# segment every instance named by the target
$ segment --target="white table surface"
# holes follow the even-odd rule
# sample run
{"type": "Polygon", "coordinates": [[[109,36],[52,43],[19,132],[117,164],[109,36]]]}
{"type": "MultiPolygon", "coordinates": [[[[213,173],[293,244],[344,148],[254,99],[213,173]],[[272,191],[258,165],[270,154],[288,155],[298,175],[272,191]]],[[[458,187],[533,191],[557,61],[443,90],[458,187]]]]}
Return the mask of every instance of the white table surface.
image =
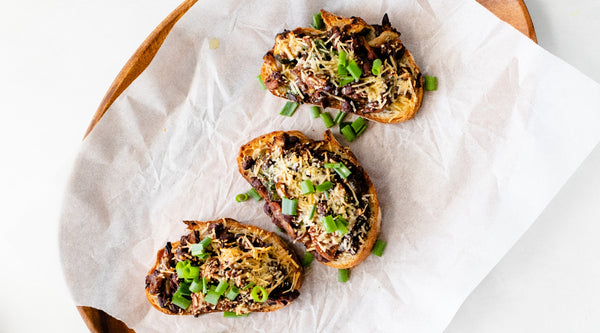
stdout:
{"type": "MultiPolygon", "coordinates": [[[[81,140],[95,110],[117,73],[149,33],[179,4],[179,0],[144,1],[132,0],[77,1],[73,0],[0,1],[0,144],[3,160],[0,169],[0,259],[4,263],[0,273],[0,332],[87,332],[67,289],[60,265],[58,249],[58,222],[63,193],[81,140]]],[[[600,146],[596,148],[524,236],[474,291],[459,310],[446,332],[600,332],[600,146]]],[[[537,34],[539,44],[600,83],[600,0],[526,0],[537,34]]]]}

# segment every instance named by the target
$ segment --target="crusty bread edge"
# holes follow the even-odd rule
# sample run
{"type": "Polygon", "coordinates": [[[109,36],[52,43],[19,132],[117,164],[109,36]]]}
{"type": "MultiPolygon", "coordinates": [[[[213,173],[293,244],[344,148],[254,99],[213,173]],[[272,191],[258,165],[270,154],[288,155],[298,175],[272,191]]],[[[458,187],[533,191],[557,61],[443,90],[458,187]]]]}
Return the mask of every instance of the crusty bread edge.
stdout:
{"type": "MultiPolygon", "coordinates": [[[[295,290],[299,290],[302,287],[303,273],[302,265],[296,254],[277,234],[255,226],[241,223],[231,218],[222,218],[222,219],[211,221],[184,221],[188,226],[188,230],[192,231],[208,227],[211,223],[221,223],[225,226],[249,230],[251,234],[258,235],[262,241],[268,240],[271,243],[275,243],[287,251],[292,257],[298,266],[301,275],[294,287],[295,290]]],[[[151,294],[148,288],[145,288],[146,297],[152,306],[163,313],[171,315],[190,315],[191,311],[185,311],[180,314],[176,314],[172,313],[166,309],[160,307],[157,295],[151,294]]],[[[286,306],[278,302],[277,303],[263,308],[255,312],[271,312],[286,306]]],[[[149,271],[148,275],[152,273],[157,268],[164,253],[164,247],[157,252],[155,264],[149,271]]],[[[171,242],[173,249],[179,247],[180,241],[171,242]]],[[[214,309],[204,313],[223,312],[220,310],[214,309]]]]}
{"type": "MultiPolygon", "coordinates": [[[[370,201],[371,215],[369,221],[371,225],[371,229],[367,234],[367,238],[359,251],[356,255],[352,256],[352,260],[340,260],[325,262],[321,263],[334,268],[351,268],[356,266],[367,258],[380,233],[381,215],[381,210],[375,188],[367,172],[359,164],[355,156],[348,148],[344,147],[336,140],[331,131],[327,130],[324,134],[324,141],[329,150],[343,157],[348,160],[359,168],[363,174],[368,185],[368,192],[374,198],[370,201]]],[[[299,131],[276,131],[260,136],[243,145],[237,158],[238,168],[243,177],[250,183],[250,176],[248,171],[243,169],[242,164],[247,152],[267,150],[274,140],[276,138],[283,135],[284,133],[298,137],[301,142],[313,141],[299,131]]],[[[268,196],[261,192],[263,199],[268,200],[268,196]]]]}

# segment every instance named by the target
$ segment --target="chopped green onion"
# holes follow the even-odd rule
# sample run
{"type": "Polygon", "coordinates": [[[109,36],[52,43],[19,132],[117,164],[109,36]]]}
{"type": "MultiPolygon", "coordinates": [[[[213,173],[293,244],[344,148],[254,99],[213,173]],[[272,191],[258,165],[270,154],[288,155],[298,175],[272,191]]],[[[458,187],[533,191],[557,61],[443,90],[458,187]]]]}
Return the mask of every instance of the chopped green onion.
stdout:
{"type": "Polygon", "coordinates": [[[282,210],[282,214],[294,216],[297,215],[297,203],[298,199],[294,199],[282,198],[282,202],[281,206],[282,210]]]}
{"type": "Polygon", "coordinates": [[[181,295],[189,296],[191,294],[190,285],[189,283],[185,282],[181,282],[178,287],[177,291],[175,292],[181,295]]]}
{"type": "Polygon", "coordinates": [[[313,28],[318,30],[322,28],[323,26],[323,22],[320,11],[319,13],[313,15],[313,22],[312,26],[313,28]]]}
{"type": "Polygon", "coordinates": [[[329,181],[325,181],[325,182],[321,184],[316,186],[316,190],[319,192],[324,192],[332,188],[333,188],[333,183],[332,183],[329,181]]]}
{"type": "Polygon", "coordinates": [[[173,304],[185,310],[191,305],[192,301],[186,298],[182,295],[177,293],[175,293],[172,298],[171,301],[173,304]]]}
{"type": "Polygon", "coordinates": [[[221,294],[220,294],[215,291],[211,289],[206,294],[204,298],[204,301],[213,305],[217,305],[218,302],[221,296],[221,294]]]}
{"type": "Polygon", "coordinates": [[[264,90],[266,90],[266,87],[264,82],[261,76],[261,75],[260,73],[257,77],[257,78],[263,89],[264,90]]]}
{"type": "Polygon", "coordinates": [[[342,87],[356,80],[351,76],[342,76],[340,79],[340,87],[342,87]]]}
{"type": "Polygon", "coordinates": [[[324,167],[327,168],[336,168],[334,167],[338,166],[338,163],[324,163],[324,167]]]}
{"type": "Polygon", "coordinates": [[[199,292],[203,290],[202,279],[201,279],[198,277],[193,280],[189,287],[189,291],[195,293],[199,292]]]}
{"type": "Polygon", "coordinates": [[[268,294],[265,288],[261,286],[254,286],[251,292],[251,295],[254,301],[259,302],[265,302],[268,298],[268,294]],[[261,294],[261,296],[258,295],[259,291],[261,294]]]}
{"type": "Polygon", "coordinates": [[[258,192],[253,188],[247,192],[248,195],[257,201],[263,200],[262,199],[262,198],[258,192]]]}
{"type": "Polygon", "coordinates": [[[206,277],[202,277],[202,281],[201,279],[202,285],[202,293],[205,294],[208,292],[208,279],[206,277]]]}
{"type": "Polygon", "coordinates": [[[346,179],[351,173],[351,172],[343,163],[339,163],[338,166],[337,166],[333,168],[338,174],[342,179],[346,179]]]}
{"type": "Polygon", "coordinates": [[[322,218],[322,221],[326,232],[329,233],[336,231],[337,229],[336,223],[331,215],[329,215],[322,218]]]}
{"type": "Polygon", "coordinates": [[[238,288],[234,285],[233,284],[226,294],[226,298],[233,300],[237,297],[240,292],[238,288]]]}
{"type": "Polygon", "coordinates": [[[221,280],[215,290],[219,295],[223,295],[229,286],[229,284],[224,280],[221,280]]]}
{"type": "Polygon", "coordinates": [[[200,244],[206,249],[212,242],[212,238],[208,236],[207,236],[198,244],[200,244]]]}
{"type": "Polygon", "coordinates": [[[280,114],[281,115],[285,116],[290,117],[294,114],[296,110],[299,105],[300,104],[296,103],[288,101],[284,106],[280,114]]]}
{"type": "Polygon", "coordinates": [[[346,116],[348,114],[342,111],[339,111],[336,116],[335,115],[334,121],[336,124],[340,124],[346,116]]]}
{"type": "Polygon", "coordinates": [[[327,191],[323,192],[326,199],[329,200],[329,193],[330,192],[327,191]]]}
{"type": "Polygon", "coordinates": [[[312,220],[315,212],[316,210],[316,205],[312,205],[312,206],[309,216],[309,220],[312,220]]]}
{"type": "Polygon", "coordinates": [[[248,200],[248,196],[247,193],[239,193],[241,194],[236,195],[235,200],[238,202],[244,202],[244,201],[248,200]]]}
{"type": "Polygon", "coordinates": [[[319,106],[311,106],[310,109],[311,114],[312,118],[319,118],[321,111],[319,106]]]}
{"type": "Polygon", "coordinates": [[[329,128],[335,125],[335,124],[329,112],[322,112],[320,115],[320,116],[324,123],[327,128],[329,128]]]}
{"type": "Polygon", "coordinates": [[[345,235],[348,231],[347,227],[341,222],[336,219],[336,228],[340,233],[340,235],[345,235]]]}
{"type": "Polygon", "coordinates": [[[353,126],[347,125],[340,129],[340,131],[344,136],[348,142],[351,142],[355,140],[356,139],[356,135],[352,127],[353,126]]]}
{"type": "Polygon", "coordinates": [[[309,267],[314,259],[313,253],[306,251],[304,257],[302,261],[302,266],[305,267],[309,267]]]}
{"type": "Polygon", "coordinates": [[[377,76],[381,73],[381,69],[382,61],[379,59],[375,59],[373,62],[371,72],[374,73],[372,74],[377,76]]]}
{"type": "Polygon", "coordinates": [[[192,244],[190,248],[190,249],[192,256],[196,256],[203,255],[204,253],[204,248],[201,244],[197,243],[199,244],[192,244]]]}
{"type": "Polygon", "coordinates": [[[360,128],[356,133],[356,137],[357,136],[363,135],[361,134],[366,130],[367,126],[367,123],[365,123],[365,125],[360,128]]]}
{"type": "Polygon", "coordinates": [[[335,221],[336,219],[336,224],[339,223],[340,223],[345,226],[348,226],[349,222],[340,215],[338,215],[337,217],[336,215],[335,221]]]}
{"type": "Polygon", "coordinates": [[[349,269],[338,269],[338,282],[347,282],[349,277],[349,269]]]}
{"type": "Polygon", "coordinates": [[[362,74],[362,70],[360,69],[354,60],[351,60],[347,67],[348,72],[351,74],[354,79],[355,82],[358,82],[362,74]]]}
{"type": "Polygon", "coordinates": [[[364,118],[360,117],[353,121],[351,125],[355,133],[359,133],[357,132],[364,126],[366,126],[367,122],[364,118]]]}
{"type": "Polygon", "coordinates": [[[254,286],[255,284],[254,282],[250,282],[250,283],[243,287],[242,290],[245,290],[254,286]]]}
{"type": "Polygon", "coordinates": [[[236,314],[236,312],[233,312],[225,311],[223,317],[228,318],[246,317],[248,317],[249,314],[247,313],[239,315],[236,314]]]}
{"type": "Polygon", "coordinates": [[[184,268],[188,266],[189,265],[189,261],[185,260],[187,261],[179,261],[176,265],[176,272],[179,278],[184,278],[184,268]]]}
{"type": "Polygon", "coordinates": [[[314,193],[315,189],[314,190],[314,186],[310,179],[309,179],[302,181],[300,184],[301,190],[303,195],[314,193]]]}
{"type": "Polygon", "coordinates": [[[385,248],[387,244],[386,242],[381,240],[377,240],[371,252],[375,255],[379,257],[381,257],[385,248]]]}
{"type": "MultiPolygon", "coordinates": [[[[338,56],[338,62],[340,65],[347,66],[347,53],[344,51],[339,51],[338,56]]],[[[345,75],[347,74],[342,74],[345,75]]]]}
{"type": "Polygon", "coordinates": [[[437,77],[435,76],[424,76],[424,89],[428,91],[433,91],[437,90],[437,77]]]}

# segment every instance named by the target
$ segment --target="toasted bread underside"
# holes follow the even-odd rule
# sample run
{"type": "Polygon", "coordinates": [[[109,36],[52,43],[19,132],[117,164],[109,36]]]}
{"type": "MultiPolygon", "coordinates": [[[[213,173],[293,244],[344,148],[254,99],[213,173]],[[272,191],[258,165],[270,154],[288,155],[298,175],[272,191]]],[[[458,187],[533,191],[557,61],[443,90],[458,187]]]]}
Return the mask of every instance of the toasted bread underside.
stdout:
{"type": "Polygon", "coordinates": [[[255,138],[241,147],[237,161],[240,173],[265,200],[265,211],[276,225],[286,231],[293,240],[303,243],[318,261],[335,268],[350,268],[356,266],[368,256],[378,236],[380,228],[380,208],[375,189],[366,172],[361,168],[352,152],[339,144],[330,131],[326,131],[322,141],[313,141],[298,131],[278,131],[255,138]],[[282,210],[283,198],[297,202],[296,215],[286,215],[282,210]],[[340,223],[346,225],[333,231],[322,222],[329,216],[334,219],[337,227],[340,223]],[[344,179],[331,165],[343,165],[352,173],[344,179]],[[301,183],[311,182],[315,190],[311,193],[305,194],[301,183]],[[328,190],[319,191],[317,186],[322,184],[331,183],[328,190]]]}
{"type": "Polygon", "coordinates": [[[239,315],[251,312],[269,312],[284,307],[299,296],[299,291],[302,281],[302,267],[295,254],[276,234],[254,226],[242,224],[232,219],[224,218],[220,220],[203,222],[193,221],[184,221],[188,226],[190,233],[181,237],[180,241],[170,242],[162,249],[158,251],[156,261],[146,277],[146,295],[151,304],[160,311],[167,314],[188,315],[198,316],[209,312],[235,312],[239,315]],[[176,292],[183,288],[182,285],[191,283],[177,275],[176,264],[182,261],[199,268],[198,282],[206,278],[207,289],[217,286],[222,280],[228,283],[228,290],[239,289],[239,294],[231,300],[224,293],[214,305],[205,300],[206,295],[202,290],[183,297],[191,301],[190,305],[185,309],[171,302],[176,292]],[[200,244],[207,236],[211,239],[205,251],[207,258],[192,254],[191,249],[193,244],[200,244]],[[263,287],[268,293],[268,298],[264,301],[255,301],[251,294],[254,286],[263,287]]]}
{"type": "Polygon", "coordinates": [[[273,48],[265,54],[261,71],[261,77],[269,91],[277,96],[301,103],[316,104],[358,114],[363,117],[383,123],[396,123],[411,119],[417,112],[421,104],[423,94],[422,75],[410,52],[403,45],[399,37],[399,32],[391,26],[386,14],[381,25],[369,25],[359,17],[345,18],[321,9],[321,13],[325,26],[323,30],[308,28],[298,28],[292,31],[285,31],[277,35],[273,48]],[[359,79],[347,80],[353,77],[344,66],[344,54],[346,65],[354,61],[361,72],[359,79]],[[380,73],[373,73],[373,64],[378,58],[381,62],[380,73]]]}

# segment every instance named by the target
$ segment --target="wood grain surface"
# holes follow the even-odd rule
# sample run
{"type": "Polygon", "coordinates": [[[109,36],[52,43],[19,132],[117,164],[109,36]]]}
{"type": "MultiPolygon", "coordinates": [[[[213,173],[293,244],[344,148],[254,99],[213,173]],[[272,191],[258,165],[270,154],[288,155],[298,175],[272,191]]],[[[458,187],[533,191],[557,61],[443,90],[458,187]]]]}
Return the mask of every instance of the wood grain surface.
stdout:
{"type": "MultiPolygon", "coordinates": [[[[120,94],[147,68],[175,23],[195,4],[198,0],[184,0],[181,5],[176,8],[143,42],[116,77],[101,102],[85,134],[85,139],[108,109],[120,94]]],[[[508,23],[537,43],[537,39],[529,13],[523,0],[476,0],[502,20],[508,23]]],[[[92,307],[78,306],[78,310],[91,332],[98,333],[104,332],[119,333],[130,333],[135,332],[120,321],[112,317],[103,311],[92,307]]]]}

